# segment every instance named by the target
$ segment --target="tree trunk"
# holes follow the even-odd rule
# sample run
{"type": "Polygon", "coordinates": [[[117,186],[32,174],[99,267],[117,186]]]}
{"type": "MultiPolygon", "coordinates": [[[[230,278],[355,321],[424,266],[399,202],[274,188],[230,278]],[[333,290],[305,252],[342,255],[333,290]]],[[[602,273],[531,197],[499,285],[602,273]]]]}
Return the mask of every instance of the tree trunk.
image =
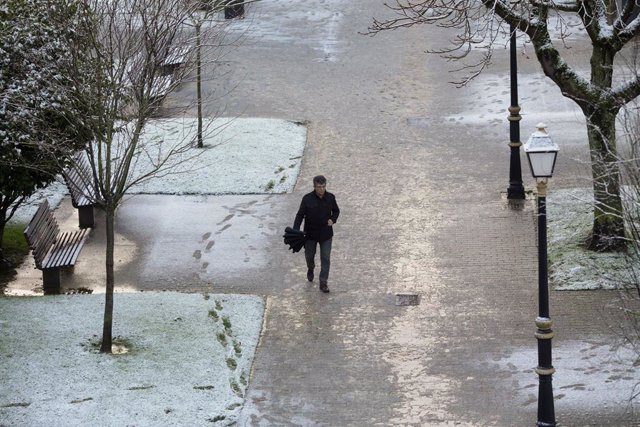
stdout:
{"type": "Polygon", "coordinates": [[[202,84],[201,61],[201,23],[199,22],[196,26],[196,50],[197,84],[197,148],[203,148],[203,134],[202,97],[202,84]]]}
{"type": "Polygon", "coordinates": [[[536,54],[545,74],[553,80],[562,91],[563,95],[575,101],[581,108],[586,118],[592,170],[594,197],[594,214],[592,234],[589,244],[590,249],[600,251],[610,251],[623,250],[626,246],[622,203],[620,195],[620,183],[619,160],[617,155],[615,126],[616,116],[621,106],[620,102],[611,95],[614,59],[617,51],[611,46],[594,41],[590,62],[591,68],[591,81],[588,87],[572,73],[566,73],[567,67],[555,49],[547,49],[551,42],[546,33],[540,33],[539,38],[536,33],[530,35],[536,48],[536,54]]]}
{"type": "Polygon", "coordinates": [[[587,121],[587,128],[591,158],[594,196],[594,217],[592,235],[589,248],[598,251],[610,251],[623,250],[626,246],[625,237],[623,207],[620,193],[620,179],[619,160],[616,145],[616,132],[615,128],[616,116],[619,110],[616,100],[606,98],[612,86],[613,68],[615,51],[607,46],[601,46],[594,42],[591,60],[591,83],[602,91],[589,102],[584,104],[583,108],[587,121]]]}
{"type": "Polygon", "coordinates": [[[114,275],[114,235],[115,207],[107,206],[105,210],[106,216],[106,238],[107,242],[106,249],[106,282],[105,305],[102,342],[100,352],[107,353],[112,353],[112,334],[113,312],[114,275]]]}
{"type": "Polygon", "coordinates": [[[587,114],[587,125],[592,167],[594,202],[594,215],[592,235],[588,248],[598,251],[611,251],[622,250],[626,247],[623,208],[620,192],[620,174],[616,144],[615,126],[616,112],[597,108],[587,114]]]}

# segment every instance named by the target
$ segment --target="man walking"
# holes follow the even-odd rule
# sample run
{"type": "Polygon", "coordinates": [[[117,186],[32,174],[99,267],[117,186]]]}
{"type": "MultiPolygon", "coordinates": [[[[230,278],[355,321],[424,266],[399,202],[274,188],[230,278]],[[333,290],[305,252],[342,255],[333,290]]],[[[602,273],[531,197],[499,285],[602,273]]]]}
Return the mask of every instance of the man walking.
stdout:
{"type": "Polygon", "coordinates": [[[305,245],[305,257],[308,269],[307,278],[310,282],[314,280],[315,257],[317,246],[320,245],[320,256],[321,266],[319,278],[320,282],[320,290],[325,293],[329,293],[328,282],[330,263],[330,257],[333,233],[333,226],[336,222],[340,212],[334,195],[326,190],[326,178],[320,175],[313,178],[314,191],[305,195],[302,200],[296,216],[293,228],[298,231],[304,218],[304,229],[307,239],[305,245]]]}

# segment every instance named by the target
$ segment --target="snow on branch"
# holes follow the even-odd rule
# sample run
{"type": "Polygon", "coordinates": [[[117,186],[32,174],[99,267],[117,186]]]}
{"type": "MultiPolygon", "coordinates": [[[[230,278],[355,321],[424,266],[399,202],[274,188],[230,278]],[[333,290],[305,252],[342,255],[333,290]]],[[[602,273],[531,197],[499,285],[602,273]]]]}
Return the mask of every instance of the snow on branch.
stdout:
{"type": "MultiPolygon", "coordinates": [[[[637,17],[630,22],[626,25],[624,25],[624,19],[625,13],[623,13],[621,18],[618,18],[614,24],[614,28],[618,29],[617,36],[621,41],[621,43],[625,43],[630,40],[640,35],[640,16],[637,17]]],[[[633,2],[629,2],[630,4],[634,4],[633,2]]]]}
{"type": "MultiPolygon", "coordinates": [[[[634,10],[638,6],[637,1],[630,0],[625,2],[621,12],[619,13],[617,18],[613,26],[620,27],[624,26],[624,23],[628,22],[633,15],[634,10]]],[[[636,17],[634,21],[638,21],[638,17],[636,17]]]]}
{"type": "Polygon", "coordinates": [[[625,104],[631,101],[640,96],[640,79],[636,75],[636,79],[628,83],[617,89],[612,91],[612,95],[623,103],[625,104]]]}
{"type": "Polygon", "coordinates": [[[580,5],[578,1],[574,0],[558,0],[542,1],[532,0],[531,3],[532,5],[540,7],[546,7],[554,9],[559,11],[570,12],[578,12],[580,5]]]}

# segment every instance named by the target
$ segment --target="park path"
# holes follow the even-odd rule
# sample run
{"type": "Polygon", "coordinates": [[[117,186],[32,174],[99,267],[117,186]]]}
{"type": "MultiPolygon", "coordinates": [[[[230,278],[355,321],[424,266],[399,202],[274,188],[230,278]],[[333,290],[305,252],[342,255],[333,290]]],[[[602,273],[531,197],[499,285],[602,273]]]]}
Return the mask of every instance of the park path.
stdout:
{"type": "MultiPolygon", "coordinates": [[[[228,114],[285,118],[308,122],[309,135],[302,168],[294,194],[272,200],[271,223],[276,229],[263,267],[217,284],[230,291],[256,292],[267,296],[267,312],[241,425],[317,425],[338,426],[407,425],[434,426],[447,425],[502,426],[531,425],[535,419],[537,380],[531,369],[536,365],[534,323],[537,307],[537,275],[533,201],[528,201],[523,210],[510,210],[504,200],[508,174],[506,109],[509,100],[506,52],[499,54],[491,71],[464,89],[454,89],[445,60],[425,55],[426,47],[443,45],[445,33],[434,27],[391,32],[374,37],[362,36],[373,18],[389,15],[380,1],[315,0],[302,2],[264,1],[249,5],[246,20],[232,24],[245,38],[240,47],[225,58],[224,66],[234,74],[221,84],[224,89],[239,84],[224,101],[228,114]],[[329,296],[306,282],[303,256],[285,252],[277,232],[291,224],[301,196],[310,190],[312,176],[324,173],[343,210],[335,230],[329,296]],[[396,306],[396,294],[419,294],[419,306],[396,306]]],[[[545,79],[530,58],[521,55],[521,98],[534,114],[522,120],[523,136],[541,119],[552,122],[564,144],[557,182],[568,184],[586,173],[580,159],[584,152],[584,132],[575,109],[545,79]]],[[[606,321],[594,326],[593,317],[602,315],[612,296],[606,293],[553,293],[551,303],[559,337],[556,345],[572,346],[575,355],[605,345],[606,321]]],[[[632,422],[620,406],[589,403],[586,394],[581,400],[579,384],[559,378],[558,419],[564,425],[627,425],[632,422]],[[564,406],[562,397],[574,393],[564,406]]],[[[525,185],[533,185],[524,164],[525,185]]]]}

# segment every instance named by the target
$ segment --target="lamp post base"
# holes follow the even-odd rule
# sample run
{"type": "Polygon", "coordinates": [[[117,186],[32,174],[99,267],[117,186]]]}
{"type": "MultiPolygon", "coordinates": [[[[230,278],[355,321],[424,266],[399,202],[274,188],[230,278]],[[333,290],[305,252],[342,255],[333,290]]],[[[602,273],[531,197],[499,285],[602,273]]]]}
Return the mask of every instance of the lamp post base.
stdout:
{"type": "Polygon", "coordinates": [[[535,370],[539,377],[538,406],[537,427],[552,427],[556,426],[552,381],[552,376],[555,372],[551,359],[551,341],[554,336],[552,329],[552,322],[549,318],[543,317],[537,317],[536,322],[537,331],[535,335],[538,341],[538,365],[535,370]]]}

